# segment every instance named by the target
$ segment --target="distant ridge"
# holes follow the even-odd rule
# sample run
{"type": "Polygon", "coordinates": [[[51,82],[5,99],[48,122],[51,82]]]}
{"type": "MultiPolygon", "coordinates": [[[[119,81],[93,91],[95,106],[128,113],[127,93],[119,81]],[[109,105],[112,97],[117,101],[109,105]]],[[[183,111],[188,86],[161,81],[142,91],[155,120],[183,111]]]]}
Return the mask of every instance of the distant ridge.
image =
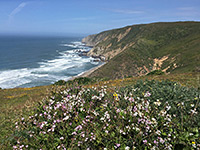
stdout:
{"type": "Polygon", "coordinates": [[[137,76],[144,75],[154,70],[160,69],[167,73],[175,73],[196,72],[200,72],[200,22],[186,21],[188,22],[163,22],[147,24],[135,25],[117,29],[102,32],[98,34],[90,35],[81,40],[89,46],[94,46],[87,55],[98,57],[104,57],[107,63],[103,66],[92,73],[90,76],[106,77],[114,79],[117,78],[121,78],[129,76],[137,76]]]}

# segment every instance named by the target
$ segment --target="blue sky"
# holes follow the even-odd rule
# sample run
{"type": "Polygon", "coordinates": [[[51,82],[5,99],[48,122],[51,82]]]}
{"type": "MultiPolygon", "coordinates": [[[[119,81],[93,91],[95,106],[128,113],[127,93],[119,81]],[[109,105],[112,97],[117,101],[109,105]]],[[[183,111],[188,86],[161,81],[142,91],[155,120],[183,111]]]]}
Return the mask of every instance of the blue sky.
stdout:
{"type": "Polygon", "coordinates": [[[0,34],[33,34],[35,35],[40,34],[55,35],[82,34],[84,35],[96,33],[106,30],[122,27],[129,25],[145,23],[157,22],[178,21],[200,21],[200,0],[0,0],[0,34]]]}

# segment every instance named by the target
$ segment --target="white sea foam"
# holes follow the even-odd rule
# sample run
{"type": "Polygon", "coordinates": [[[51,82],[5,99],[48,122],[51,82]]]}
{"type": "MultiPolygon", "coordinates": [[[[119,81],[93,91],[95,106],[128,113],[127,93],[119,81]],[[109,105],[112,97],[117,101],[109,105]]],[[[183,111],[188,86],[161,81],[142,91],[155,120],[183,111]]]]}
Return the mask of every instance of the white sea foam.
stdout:
{"type": "Polygon", "coordinates": [[[64,46],[74,48],[85,48],[85,44],[84,44],[81,42],[71,42],[71,44],[60,44],[60,46],[64,46]]]}
{"type": "Polygon", "coordinates": [[[77,49],[68,50],[60,52],[59,50],[56,50],[58,56],[55,57],[55,59],[47,60],[43,60],[42,62],[38,62],[39,66],[40,67],[34,68],[23,68],[19,69],[11,70],[0,71],[0,87],[3,88],[10,88],[28,86],[30,85],[33,86],[35,82],[38,85],[43,85],[42,81],[49,84],[62,79],[63,80],[68,80],[73,76],[79,74],[79,75],[86,71],[86,70],[82,69],[83,66],[87,63],[94,64],[92,65],[96,65],[100,64],[96,62],[94,63],[93,61],[94,59],[90,57],[82,57],[78,55],[79,52],[88,50],[89,48],[85,47],[81,42],[73,42],[70,44],[66,44],[66,46],[70,46],[77,49]]]}
{"type": "Polygon", "coordinates": [[[31,76],[30,75],[30,71],[26,68],[22,69],[10,70],[5,71],[1,71],[0,74],[0,87],[3,88],[11,88],[19,86],[23,84],[25,84],[31,82],[31,80],[25,77],[31,76]]]}

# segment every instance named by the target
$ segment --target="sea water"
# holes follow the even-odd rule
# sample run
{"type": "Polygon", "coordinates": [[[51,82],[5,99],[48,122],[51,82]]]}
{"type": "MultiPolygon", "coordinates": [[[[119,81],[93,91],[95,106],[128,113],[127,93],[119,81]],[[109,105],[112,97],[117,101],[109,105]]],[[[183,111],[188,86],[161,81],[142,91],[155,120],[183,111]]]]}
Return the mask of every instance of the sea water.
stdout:
{"type": "Polygon", "coordinates": [[[101,62],[94,62],[94,59],[90,57],[80,55],[81,52],[89,51],[91,49],[85,46],[81,41],[82,37],[42,37],[20,36],[0,36],[0,87],[3,88],[28,87],[47,85],[51,84],[59,80],[68,80],[72,77],[80,74],[88,70],[101,64],[101,62]]]}

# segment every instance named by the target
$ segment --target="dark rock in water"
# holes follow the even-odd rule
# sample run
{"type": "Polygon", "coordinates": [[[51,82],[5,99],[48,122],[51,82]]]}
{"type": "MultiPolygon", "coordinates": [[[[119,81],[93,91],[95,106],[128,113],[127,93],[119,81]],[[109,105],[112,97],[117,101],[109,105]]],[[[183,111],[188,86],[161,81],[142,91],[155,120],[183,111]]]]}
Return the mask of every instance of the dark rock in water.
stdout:
{"type": "Polygon", "coordinates": [[[94,59],[93,62],[100,62],[102,60],[98,59],[94,59]]]}
{"type": "Polygon", "coordinates": [[[100,56],[93,55],[90,57],[97,59],[101,61],[105,61],[106,60],[104,56],[100,55],[100,56]]]}
{"type": "Polygon", "coordinates": [[[87,52],[85,51],[83,52],[81,52],[77,55],[82,56],[87,56],[87,52]]]}
{"type": "Polygon", "coordinates": [[[65,52],[66,55],[69,55],[69,52],[65,52]]]}
{"type": "Polygon", "coordinates": [[[80,49],[75,50],[76,53],[81,53],[83,51],[80,49]]]}

